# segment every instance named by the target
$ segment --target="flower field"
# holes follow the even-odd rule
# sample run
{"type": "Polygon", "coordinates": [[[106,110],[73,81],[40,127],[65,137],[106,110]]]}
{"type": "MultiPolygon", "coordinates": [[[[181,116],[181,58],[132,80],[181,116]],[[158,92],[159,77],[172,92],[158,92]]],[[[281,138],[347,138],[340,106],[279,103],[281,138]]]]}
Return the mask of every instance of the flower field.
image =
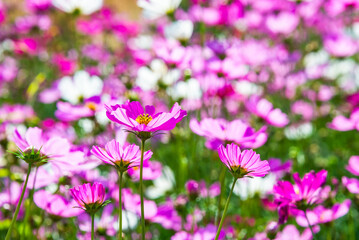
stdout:
{"type": "Polygon", "coordinates": [[[359,240],[359,0],[137,0],[137,9],[123,0],[36,0],[0,1],[0,239],[43,240],[112,240],[237,240],[241,239],[262,240],[359,240]]]}

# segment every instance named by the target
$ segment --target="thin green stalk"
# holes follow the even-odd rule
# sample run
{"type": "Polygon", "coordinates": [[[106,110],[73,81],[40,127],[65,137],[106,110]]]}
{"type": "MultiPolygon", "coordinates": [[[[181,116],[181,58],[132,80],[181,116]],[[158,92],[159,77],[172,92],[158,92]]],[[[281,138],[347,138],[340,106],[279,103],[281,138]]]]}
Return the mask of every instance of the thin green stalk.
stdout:
{"type": "Polygon", "coordinates": [[[144,156],[145,140],[143,139],[141,139],[141,155],[140,172],[140,188],[141,206],[141,224],[142,240],[145,240],[145,227],[144,210],[144,195],[143,178],[143,164],[144,156]]]}
{"type": "Polygon", "coordinates": [[[237,180],[237,178],[235,178],[232,185],[229,195],[226,202],[225,207],[223,211],[222,217],[220,223],[218,227],[217,233],[215,239],[216,240],[218,240],[219,235],[220,235],[221,230],[225,217],[228,207],[229,203],[234,187],[237,180]]]}
{"type": "Polygon", "coordinates": [[[91,240],[94,240],[94,223],[95,215],[93,212],[91,215],[91,240]]]}
{"type": "Polygon", "coordinates": [[[14,226],[17,219],[18,214],[21,206],[26,189],[28,181],[29,176],[31,171],[31,165],[29,164],[26,178],[25,182],[23,186],[22,192],[18,203],[17,206],[16,210],[9,228],[7,234],[5,238],[5,240],[9,240],[11,236],[12,230],[14,226]]]}
{"type": "Polygon", "coordinates": [[[223,165],[221,170],[219,178],[220,184],[220,194],[218,199],[217,208],[217,213],[215,217],[215,225],[217,225],[221,210],[222,200],[223,195],[224,191],[224,185],[225,179],[226,167],[223,165]]]}
{"type": "MultiPolygon", "coordinates": [[[[21,239],[25,239],[26,237],[26,229],[28,224],[29,218],[30,215],[31,217],[31,212],[33,200],[33,195],[34,195],[36,179],[37,177],[38,167],[36,167],[35,172],[34,178],[33,181],[33,185],[28,198],[29,200],[28,206],[27,207],[25,211],[25,215],[24,222],[23,232],[21,236],[21,239]]],[[[32,233],[31,235],[31,240],[32,238],[32,233]]],[[[30,229],[31,231],[31,228],[30,229]]]]}
{"type": "Polygon", "coordinates": [[[312,234],[313,239],[315,240],[315,234],[309,221],[307,214],[307,210],[304,210],[305,217],[307,221],[309,227],[312,234]]]}
{"type": "Polygon", "coordinates": [[[119,175],[119,240],[122,240],[122,180],[123,172],[121,171],[119,175]]]}

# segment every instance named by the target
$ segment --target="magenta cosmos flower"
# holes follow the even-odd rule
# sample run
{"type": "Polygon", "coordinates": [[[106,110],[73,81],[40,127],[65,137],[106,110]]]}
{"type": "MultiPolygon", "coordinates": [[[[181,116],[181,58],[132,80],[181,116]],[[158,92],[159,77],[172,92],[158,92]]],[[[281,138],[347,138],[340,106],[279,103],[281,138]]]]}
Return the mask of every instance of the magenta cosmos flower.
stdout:
{"type": "Polygon", "coordinates": [[[227,167],[235,178],[252,177],[263,177],[269,172],[270,168],[268,163],[266,160],[262,161],[260,159],[260,155],[256,153],[252,150],[245,150],[241,152],[240,148],[236,145],[232,143],[233,144],[227,144],[226,148],[222,145],[219,146],[218,151],[220,159],[227,167]]]}
{"type": "Polygon", "coordinates": [[[104,202],[105,196],[105,190],[104,186],[100,183],[95,182],[91,187],[91,183],[86,183],[82,185],[77,186],[69,190],[75,201],[76,201],[80,208],[90,213],[93,213],[100,209],[103,206],[109,202],[104,202]]]}
{"type": "MultiPolygon", "coordinates": [[[[140,148],[136,144],[129,145],[125,147],[115,140],[112,140],[106,144],[104,149],[97,146],[94,146],[90,152],[105,163],[110,164],[116,167],[118,171],[122,172],[126,171],[131,168],[140,166],[141,152],[140,148]]],[[[144,162],[150,159],[152,155],[152,151],[146,151],[144,154],[144,162]]]]}
{"type": "Polygon", "coordinates": [[[322,189],[322,185],[325,183],[327,175],[327,170],[322,170],[317,173],[312,171],[304,175],[303,179],[300,178],[298,173],[294,173],[293,177],[295,184],[293,185],[287,181],[279,181],[277,185],[273,189],[276,199],[276,201],[282,204],[293,204],[297,205],[299,204],[312,205],[316,203],[320,200],[320,194],[322,189]]]}
{"type": "Polygon", "coordinates": [[[312,171],[304,175],[303,179],[300,179],[298,172],[293,174],[293,178],[295,183],[294,185],[288,181],[280,181],[273,187],[273,191],[275,199],[275,201],[278,205],[278,210],[280,219],[279,222],[284,223],[288,216],[290,209],[295,209],[306,210],[310,206],[319,203],[321,199],[322,185],[325,183],[327,175],[327,170],[322,170],[317,173],[312,171]]]}
{"type": "Polygon", "coordinates": [[[168,131],[173,129],[176,125],[179,122],[187,115],[186,111],[182,110],[178,103],[175,103],[169,113],[163,112],[155,113],[155,107],[147,105],[144,109],[138,101],[130,102],[128,101],[127,103],[121,105],[105,106],[107,110],[107,116],[110,120],[125,126],[129,129],[128,130],[136,134],[140,138],[149,138],[153,132],[162,131],[168,131]],[[146,132],[150,134],[142,134],[146,132]]]}

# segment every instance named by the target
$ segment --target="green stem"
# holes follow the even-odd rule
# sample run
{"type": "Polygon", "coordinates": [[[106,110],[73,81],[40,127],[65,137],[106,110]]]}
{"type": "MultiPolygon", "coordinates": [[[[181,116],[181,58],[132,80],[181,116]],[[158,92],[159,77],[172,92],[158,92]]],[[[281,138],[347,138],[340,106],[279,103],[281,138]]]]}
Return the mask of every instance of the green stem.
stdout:
{"type": "Polygon", "coordinates": [[[222,199],[224,191],[224,185],[225,179],[226,167],[223,165],[221,170],[219,178],[220,184],[220,194],[218,199],[217,208],[217,213],[215,217],[215,225],[219,224],[218,223],[218,219],[220,215],[222,202],[222,199]]]}
{"type": "Polygon", "coordinates": [[[119,240],[122,240],[122,180],[123,172],[121,171],[119,175],[119,240]]]}
{"type": "Polygon", "coordinates": [[[18,203],[17,206],[16,210],[9,228],[7,234],[5,238],[5,240],[9,240],[11,236],[12,230],[14,226],[17,219],[18,214],[21,206],[22,200],[23,200],[27,185],[29,176],[31,171],[31,165],[29,165],[28,168],[27,174],[25,182],[23,186],[22,192],[18,203]]]}
{"type": "MultiPolygon", "coordinates": [[[[21,239],[25,239],[27,225],[29,220],[29,216],[31,216],[31,212],[33,200],[33,195],[34,195],[36,179],[37,177],[38,167],[36,167],[35,172],[34,178],[33,181],[33,185],[28,198],[29,200],[28,206],[27,207],[25,211],[25,215],[24,222],[23,232],[21,238],[21,239]]],[[[32,233],[31,235],[31,240],[32,238],[32,233]]],[[[31,228],[30,229],[31,231],[31,228]]]]}
{"type": "Polygon", "coordinates": [[[140,188],[141,206],[141,226],[142,236],[142,240],[145,240],[145,227],[144,210],[144,193],[143,188],[144,190],[143,181],[143,167],[144,155],[145,141],[147,140],[141,139],[141,155],[140,172],[140,188]]]}
{"type": "Polygon", "coordinates": [[[220,235],[221,230],[225,217],[228,207],[229,203],[234,187],[237,180],[237,178],[235,178],[232,185],[229,195],[226,202],[225,207],[223,211],[222,217],[220,223],[218,227],[217,233],[215,239],[216,240],[218,240],[219,235],[220,235]]]}
{"type": "Polygon", "coordinates": [[[93,212],[91,215],[91,240],[94,240],[94,222],[95,216],[94,218],[95,214],[93,212]]]}
{"type": "Polygon", "coordinates": [[[307,212],[308,211],[304,210],[305,217],[307,221],[309,227],[312,234],[313,239],[315,240],[315,234],[313,230],[311,225],[307,216],[307,212]]]}

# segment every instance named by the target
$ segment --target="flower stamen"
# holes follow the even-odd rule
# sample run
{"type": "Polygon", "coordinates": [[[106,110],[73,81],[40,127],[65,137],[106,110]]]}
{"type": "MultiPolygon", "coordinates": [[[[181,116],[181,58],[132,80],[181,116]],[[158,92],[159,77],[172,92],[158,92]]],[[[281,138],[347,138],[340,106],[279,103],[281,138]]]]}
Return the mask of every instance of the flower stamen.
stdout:
{"type": "Polygon", "coordinates": [[[151,116],[148,114],[140,114],[136,119],[136,120],[139,124],[143,124],[147,125],[148,123],[152,121],[152,116],[151,116]]]}

